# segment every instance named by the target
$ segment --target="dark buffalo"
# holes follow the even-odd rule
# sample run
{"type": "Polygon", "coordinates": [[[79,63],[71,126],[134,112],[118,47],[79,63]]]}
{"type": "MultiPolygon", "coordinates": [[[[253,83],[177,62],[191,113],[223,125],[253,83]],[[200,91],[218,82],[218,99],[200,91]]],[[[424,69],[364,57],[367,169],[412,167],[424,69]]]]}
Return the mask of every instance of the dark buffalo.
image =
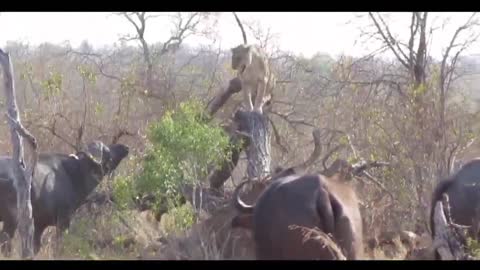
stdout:
{"type": "Polygon", "coordinates": [[[260,195],[255,205],[246,205],[239,197],[239,191],[246,181],[239,185],[234,192],[234,205],[241,214],[233,218],[231,227],[241,227],[252,230],[256,248],[256,258],[262,260],[326,260],[335,259],[336,257],[323,242],[315,240],[304,241],[304,235],[300,229],[291,229],[291,224],[312,229],[317,228],[323,232],[330,235],[333,240],[340,248],[348,260],[360,259],[363,254],[363,246],[362,223],[357,197],[352,188],[337,174],[327,177],[320,174],[314,175],[301,175],[295,174],[295,170],[289,169],[281,172],[272,178],[271,183],[260,195]]]}
{"type": "Polygon", "coordinates": [[[480,206],[480,159],[475,159],[468,162],[460,168],[460,170],[450,177],[438,183],[433,192],[432,197],[430,218],[431,235],[433,239],[435,234],[434,219],[434,208],[437,202],[442,200],[443,194],[447,194],[449,199],[450,215],[453,223],[466,226],[470,226],[469,232],[469,236],[475,239],[478,239],[478,222],[480,206]]]}
{"type": "MultiPolygon", "coordinates": [[[[85,201],[87,197],[97,186],[106,175],[112,172],[129,153],[129,148],[121,144],[105,145],[101,142],[97,141],[88,145],[86,151],[79,152],[74,155],[68,155],[56,153],[40,153],[32,182],[31,198],[32,202],[32,211],[34,219],[34,251],[36,255],[40,249],[42,232],[49,226],[57,226],[57,235],[61,235],[69,226],[72,215],[85,201]]],[[[13,184],[14,180],[12,169],[12,159],[8,157],[0,158],[0,220],[4,222],[2,236],[4,241],[8,238],[4,251],[9,254],[11,247],[10,241],[14,235],[17,225],[16,191],[13,184]]]]}

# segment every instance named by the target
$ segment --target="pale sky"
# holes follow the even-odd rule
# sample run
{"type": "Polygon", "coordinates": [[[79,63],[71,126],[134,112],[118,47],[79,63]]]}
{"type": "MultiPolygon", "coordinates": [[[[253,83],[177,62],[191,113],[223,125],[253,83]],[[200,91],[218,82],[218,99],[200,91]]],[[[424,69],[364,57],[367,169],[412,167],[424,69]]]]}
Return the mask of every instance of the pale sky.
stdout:
{"type": "MultiPolygon", "coordinates": [[[[270,27],[272,32],[278,35],[277,43],[281,49],[304,55],[308,57],[318,52],[327,53],[333,56],[343,53],[356,56],[361,56],[379,46],[373,42],[369,42],[367,49],[365,44],[355,44],[355,40],[359,38],[359,29],[365,27],[368,22],[367,18],[355,19],[355,15],[363,13],[336,12],[240,12],[236,14],[243,20],[258,20],[264,29],[270,27]],[[354,18],[353,23],[346,23],[354,18]]],[[[0,46],[4,46],[7,41],[23,41],[35,45],[44,42],[60,43],[68,40],[73,47],[78,46],[84,39],[95,47],[110,45],[117,41],[122,34],[134,33],[134,28],[122,17],[103,12],[0,12],[0,46]]],[[[431,49],[434,56],[439,56],[442,50],[448,43],[456,27],[465,22],[472,13],[430,13],[430,23],[441,24],[441,20],[433,19],[437,17],[451,17],[450,23],[446,28],[438,30],[434,35],[434,45],[431,49]]],[[[240,32],[232,13],[221,13],[218,19],[217,29],[220,43],[222,48],[227,49],[243,42],[240,32]]],[[[146,38],[149,43],[164,41],[169,37],[171,26],[165,16],[152,19],[147,25],[146,38]]],[[[393,32],[399,33],[403,37],[408,37],[410,15],[400,12],[391,16],[389,25],[393,32]]],[[[480,44],[476,44],[466,53],[473,54],[480,53],[480,44]]],[[[185,43],[196,44],[201,43],[202,39],[191,37],[185,43]]],[[[249,36],[249,41],[254,39],[249,36]]],[[[250,29],[246,29],[248,35],[250,29]]]]}

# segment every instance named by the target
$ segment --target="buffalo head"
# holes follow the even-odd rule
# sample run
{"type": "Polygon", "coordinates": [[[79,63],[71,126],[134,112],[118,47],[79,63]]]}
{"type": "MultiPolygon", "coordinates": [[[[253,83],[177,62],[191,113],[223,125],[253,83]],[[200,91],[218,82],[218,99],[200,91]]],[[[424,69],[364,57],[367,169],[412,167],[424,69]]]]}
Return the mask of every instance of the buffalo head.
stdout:
{"type": "Polygon", "coordinates": [[[128,146],[121,144],[114,144],[107,146],[103,142],[99,141],[94,141],[86,146],[85,151],[80,151],[70,157],[80,160],[84,160],[88,163],[93,166],[92,168],[96,171],[102,176],[106,175],[116,169],[120,162],[129,154],[129,150],[128,146]]]}
{"type": "Polygon", "coordinates": [[[105,161],[105,165],[107,173],[109,173],[116,169],[119,164],[124,158],[128,156],[129,152],[129,148],[125,145],[121,144],[112,144],[108,146],[109,150],[109,159],[105,161]]]}
{"type": "Polygon", "coordinates": [[[76,179],[83,179],[82,182],[84,182],[89,192],[95,188],[97,184],[101,181],[103,177],[113,172],[119,164],[129,153],[129,148],[122,144],[106,145],[100,141],[94,141],[86,146],[84,151],[80,151],[75,154],[71,154],[70,157],[76,160],[76,162],[67,162],[63,165],[67,173],[72,177],[76,179]]]}

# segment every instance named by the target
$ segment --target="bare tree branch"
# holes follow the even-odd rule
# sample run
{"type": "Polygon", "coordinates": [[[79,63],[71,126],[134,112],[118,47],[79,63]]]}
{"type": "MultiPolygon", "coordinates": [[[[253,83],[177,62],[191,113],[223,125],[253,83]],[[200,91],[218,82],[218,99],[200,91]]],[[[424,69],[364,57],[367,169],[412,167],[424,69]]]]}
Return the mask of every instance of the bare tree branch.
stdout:
{"type": "Polygon", "coordinates": [[[120,129],[117,133],[112,136],[112,142],[110,143],[114,144],[118,143],[119,139],[125,136],[129,136],[133,137],[137,136],[137,134],[124,129],[120,129]]]}
{"type": "Polygon", "coordinates": [[[26,138],[29,143],[33,149],[36,149],[38,145],[37,146],[37,142],[35,138],[19,121],[15,119],[8,113],[5,115],[8,119],[11,125],[13,125],[15,129],[22,137],[26,138]]]}
{"type": "Polygon", "coordinates": [[[392,45],[396,45],[396,48],[403,58],[403,60],[408,62],[409,59],[400,47],[400,42],[399,42],[395,39],[391,33],[389,28],[385,22],[380,14],[378,14],[379,19],[383,25],[384,28],[386,33],[387,34],[389,39],[392,44],[392,45]]]}
{"type": "Polygon", "coordinates": [[[395,200],[395,198],[392,193],[391,191],[390,191],[381,183],[374,177],[366,171],[364,171],[359,175],[363,175],[364,176],[371,181],[377,185],[382,190],[387,193],[392,200],[395,200]]]}
{"type": "Polygon", "coordinates": [[[151,90],[153,85],[153,63],[151,58],[151,54],[149,46],[144,37],[146,27],[146,23],[145,12],[135,12],[132,14],[125,12],[121,14],[134,26],[137,35],[133,38],[139,41],[142,47],[143,51],[143,55],[146,66],[146,85],[149,90],[151,90]],[[132,17],[134,14],[138,20],[138,24],[132,17]]]}
{"type": "Polygon", "coordinates": [[[98,54],[88,53],[79,52],[72,49],[68,49],[66,53],[67,55],[69,54],[73,54],[85,57],[88,61],[93,63],[97,68],[101,75],[102,75],[110,79],[120,82],[124,81],[119,77],[118,76],[106,73],[104,69],[105,64],[103,60],[101,55],[98,54]],[[98,61],[98,62],[92,59],[91,57],[95,57],[98,61]]]}
{"type": "Polygon", "coordinates": [[[272,118],[268,118],[269,121],[272,127],[274,136],[275,137],[275,141],[280,148],[283,153],[287,153],[288,151],[288,149],[283,145],[281,135],[280,135],[276,126],[272,120],[270,119],[272,118]]]}
{"type": "Polygon", "coordinates": [[[67,139],[63,136],[57,133],[55,123],[55,119],[52,127],[50,127],[43,125],[33,125],[36,126],[36,127],[44,129],[48,131],[54,136],[61,140],[73,149],[77,151],[79,150],[76,145],[75,143],[72,143],[67,139]]]}
{"type": "Polygon", "coordinates": [[[175,34],[170,37],[167,41],[163,43],[163,46],[159,53],[161,55],[165,54],[165,53],[169,52],[170,48],[174,46],[176,47],[180,46],[184,39],[192,33],[200,22],[200,18],[201,14],[199,12],[195,12],[190,14],[185,23],[183,23],[184,20],[181,13],[177,14],[176,19],[178,21],[176,24],[175,34]],[[177,42],[173,45],[174,40],[177,42]]]}
{"type": "Polygon", "coordinates": [[[312,131],[312,135],[314,142],[314,149],[312,153],[308,159],[304,162],[302,164],[295,166],[298,168],[302,170],[304,170],[310,166],[314,164],[315,161],[319,158],[322,151],[321,141],[320,137],[321,133],[320,129],[316,129],[312,131]]]}
{"type": "Polygon", "coordinates": [[[369,12],[369,15],[372,20],[374,23],[378,31],[378,32],[382,37],[384,42],[389,46],[390,50],[394,53],[396,57],[400,62],[403,66],[404,65],[408,70],[410,67],[402,56],[398,53],[396,48],[395,48],[393,43],[396,41],[394,40],[389,39],[376,19],[372,12],[369,12]]]}
{"type": "Polygon", "coordinates": [[[270,111],[270,113],[277,116],[284,120],[289,124],[293,126],[296,124],[299,124],[311,127],[314,127],[314,125],[303,120],[295,120],[289,119],[289,114],[283,114],[275,111],[270,111]]]}

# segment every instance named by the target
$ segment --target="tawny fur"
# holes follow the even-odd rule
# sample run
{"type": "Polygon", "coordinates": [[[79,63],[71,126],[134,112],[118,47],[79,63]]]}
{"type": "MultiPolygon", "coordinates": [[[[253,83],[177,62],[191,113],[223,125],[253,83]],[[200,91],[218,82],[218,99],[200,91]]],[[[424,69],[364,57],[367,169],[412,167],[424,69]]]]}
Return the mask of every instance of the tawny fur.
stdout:
{"type": "Polygon", "coordinates": [[[276,80],[270,69],[268,61],[261,49],[256,46],[250,45],[243,45],[243,44],[231,49],[232,55],[232,69],[236,70],[238,78],[242,81],[242,88],[247,109],[261,112],[263,105],[271,99],[272,91],[276,84],[276,80]],[[255,101],[254,103],[251,96],[255,95],[255,101]]]}

